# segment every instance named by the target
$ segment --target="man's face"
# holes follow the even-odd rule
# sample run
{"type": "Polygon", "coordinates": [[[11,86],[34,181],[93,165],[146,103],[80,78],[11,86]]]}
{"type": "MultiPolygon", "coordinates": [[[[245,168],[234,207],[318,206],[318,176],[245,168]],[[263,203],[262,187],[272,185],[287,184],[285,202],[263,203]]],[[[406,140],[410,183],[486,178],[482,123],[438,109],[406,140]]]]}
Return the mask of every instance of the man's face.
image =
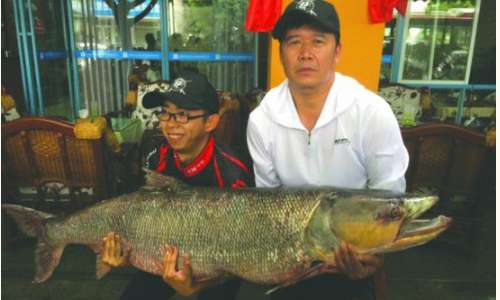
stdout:
{"type": "Polygon", "coordinates": [[[324,33],[316,30],[306,25],[299,28],[289,30],[280,45],[280,55],[283,66],[291,87],[299,89],[312,90],[319,88],[324,85],[333,83],[335,69],[340,53],[340,45],[337,45],[334,34],[328,33],[324,33]]]}
{"type": "MultiPolygon", "coordinates": [[[[187,123],[183,124],[177,121],[171,116],[169,121],[164,118],[160,118],[160,127],[164,136],[175,151],[185,154],[197,155],[204,148],[206,143],[208,140],[210,132],[215,128],[213,118],[216,115],[212,115],[207,117],[201,117],[189,120],[187,123]]],[[[162,109],[162,112],[167,112],[171,114],[184,114],[190,117],[204,115],[206,111],[202,110],[187,110],[179,108],[174,104],[170,102],[166,102],[162,109]]]]}

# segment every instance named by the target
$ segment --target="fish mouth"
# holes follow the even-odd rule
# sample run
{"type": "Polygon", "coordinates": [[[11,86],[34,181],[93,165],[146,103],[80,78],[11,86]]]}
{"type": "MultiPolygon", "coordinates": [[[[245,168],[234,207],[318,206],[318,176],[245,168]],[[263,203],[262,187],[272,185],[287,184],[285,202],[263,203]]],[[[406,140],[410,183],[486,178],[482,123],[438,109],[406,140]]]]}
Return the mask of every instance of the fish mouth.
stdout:
{"type": "Polygon", "coordinates": [[[376,249],[371,249],[365,252],[367,253],[386,253],[398,251],[424,244],[435,238],[449,227],[452,222],[452,218],[441,215],[431,219],[412,219],[404,221],[401,226],[399,232],[393,242],[376,249]]]}
{"type": "Polygon", "coordinates": [[[438,202],[439,198],[436,196],[430,195],[432,196],[423,195],[425,196],[408,197],[403,205],[405,210],[407,211],[406,218],[408,220],[413,220],[417,218],[433,206],[438,202]]]}
{"type": "Polygon", "coordinates": [[[430,196],[412,197],[405,202],[404,206],[408,213],[405,219],[401,225],[398,233],[393,243],[388,245],[384,252],[390,252],[402,250],[424,244],[437,237],[441,233],[448,228],[452,221],[451,218],[441,215],[437,217],[429,219],[416,219],[419,217],[438,201],[438,196],[430,196]]]}
{"type": "Polygon", "coordinates": [[[408,238],[414,238],[419,236],[423,236],[436,233],[441,231],[447,229],[451,222],[451,218],[441,215],[437,217],[432,219],[418,219],[403,223],[401,227],[400,232],[398,235],[397,240],[400,240],[408,238]]]}

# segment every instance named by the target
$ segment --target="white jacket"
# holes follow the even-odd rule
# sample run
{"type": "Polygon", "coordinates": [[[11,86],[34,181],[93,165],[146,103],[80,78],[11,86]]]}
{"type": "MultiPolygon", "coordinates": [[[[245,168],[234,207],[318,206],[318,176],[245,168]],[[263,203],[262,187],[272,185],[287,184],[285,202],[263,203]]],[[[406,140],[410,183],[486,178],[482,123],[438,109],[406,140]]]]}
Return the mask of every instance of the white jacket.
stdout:
{"type": "Polygon", "coordinates": [[[309,133],[300,120],[291,96],[287,81],[270,90],[259,105],[250,115],[247,130],[247,142],[254,164],[256,186],[261,187],[292,186],[330,186],[360,189],[383,189],[403,192],[406,187],[404,175],[408,165],[408,153],[403,143],[398,123],[390,107],[381,97],[366,89],[352,78],[336,73],[335,79],[319,118],[313,129],[309,133]]]}

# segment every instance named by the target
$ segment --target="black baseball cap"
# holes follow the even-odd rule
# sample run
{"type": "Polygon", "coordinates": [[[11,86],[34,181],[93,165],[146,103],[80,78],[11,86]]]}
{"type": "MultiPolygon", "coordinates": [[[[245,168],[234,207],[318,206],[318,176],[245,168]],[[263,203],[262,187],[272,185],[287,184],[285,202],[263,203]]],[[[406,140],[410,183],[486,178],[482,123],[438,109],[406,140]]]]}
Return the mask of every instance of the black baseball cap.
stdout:
{"type": "Polygon", "coordinates": [[[145,108],[152,108],[163,105],[167,101],[171,102],[180,108],[188,110],[202,109],[211,114],[219,113],[219,102],[215,88],[211,85],[206,76],[202,74],[191,72],[184,72],[179,74],[179,76],[170,83],[169,89],[165,92],[154,91],[148,93],[143,97],[142,104],[145,108]]]}
{"type": "Polygon", "coordinates": [[[326,31],[334,34],[338,43],[340,40],[340,24],[337,12],[332,4],[322,0],[301,0],[297,1],[294,1],[288,5],[283,14],[278,20],[274,27],[272,34],[273,38],[280,40],[283,40],[288,29],[290,29],[292,24],[305,24],[314,23],[318,24],[326,31]]]}

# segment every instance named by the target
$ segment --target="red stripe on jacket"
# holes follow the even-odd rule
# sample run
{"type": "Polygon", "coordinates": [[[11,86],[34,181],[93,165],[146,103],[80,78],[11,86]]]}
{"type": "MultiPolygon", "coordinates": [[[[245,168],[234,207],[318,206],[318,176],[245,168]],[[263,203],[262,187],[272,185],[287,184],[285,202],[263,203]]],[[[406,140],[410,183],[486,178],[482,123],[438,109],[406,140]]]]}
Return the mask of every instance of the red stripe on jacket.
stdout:
{"type": "Polygon", "coordinates": [[[240,188],[247,187],[247,185],[243,180],[239,179],[237,179],[231,186],[231,188],[235,189],[240,188]]]}
{"type": "Polygon", "coordinates": [[[166,169],[167,161],[167,154],[169,149],[169,145],[167,144],[163,145],[162,145],[159,150],[159,161],[156,170],[156,172],[161,173],[166,169]]]}
{"type": "Polygon", "coordinates": [[[220,151],[222,155],[238,166],[246,172],[249,173],[249,170],[245,164],[236,158],[221,150],[222,151],[220,151]]]}
{"type": "Polygon", "coordinates": [[[219,187],[224,187],[224,182],[222,178],[222,177],[217,161],[216,157],[214,155],[214,167],[216,175],[217,182],[219,187]]]}
{"type": "Polygon", "coordinates": [[[200,154],[196,158],[196,159],[181,170],[186,177],[190,177],[194,176],[198,174],[207,166],[214,155],[215,142],[212,136],[207,143],[207,144],[200,154]]]}

